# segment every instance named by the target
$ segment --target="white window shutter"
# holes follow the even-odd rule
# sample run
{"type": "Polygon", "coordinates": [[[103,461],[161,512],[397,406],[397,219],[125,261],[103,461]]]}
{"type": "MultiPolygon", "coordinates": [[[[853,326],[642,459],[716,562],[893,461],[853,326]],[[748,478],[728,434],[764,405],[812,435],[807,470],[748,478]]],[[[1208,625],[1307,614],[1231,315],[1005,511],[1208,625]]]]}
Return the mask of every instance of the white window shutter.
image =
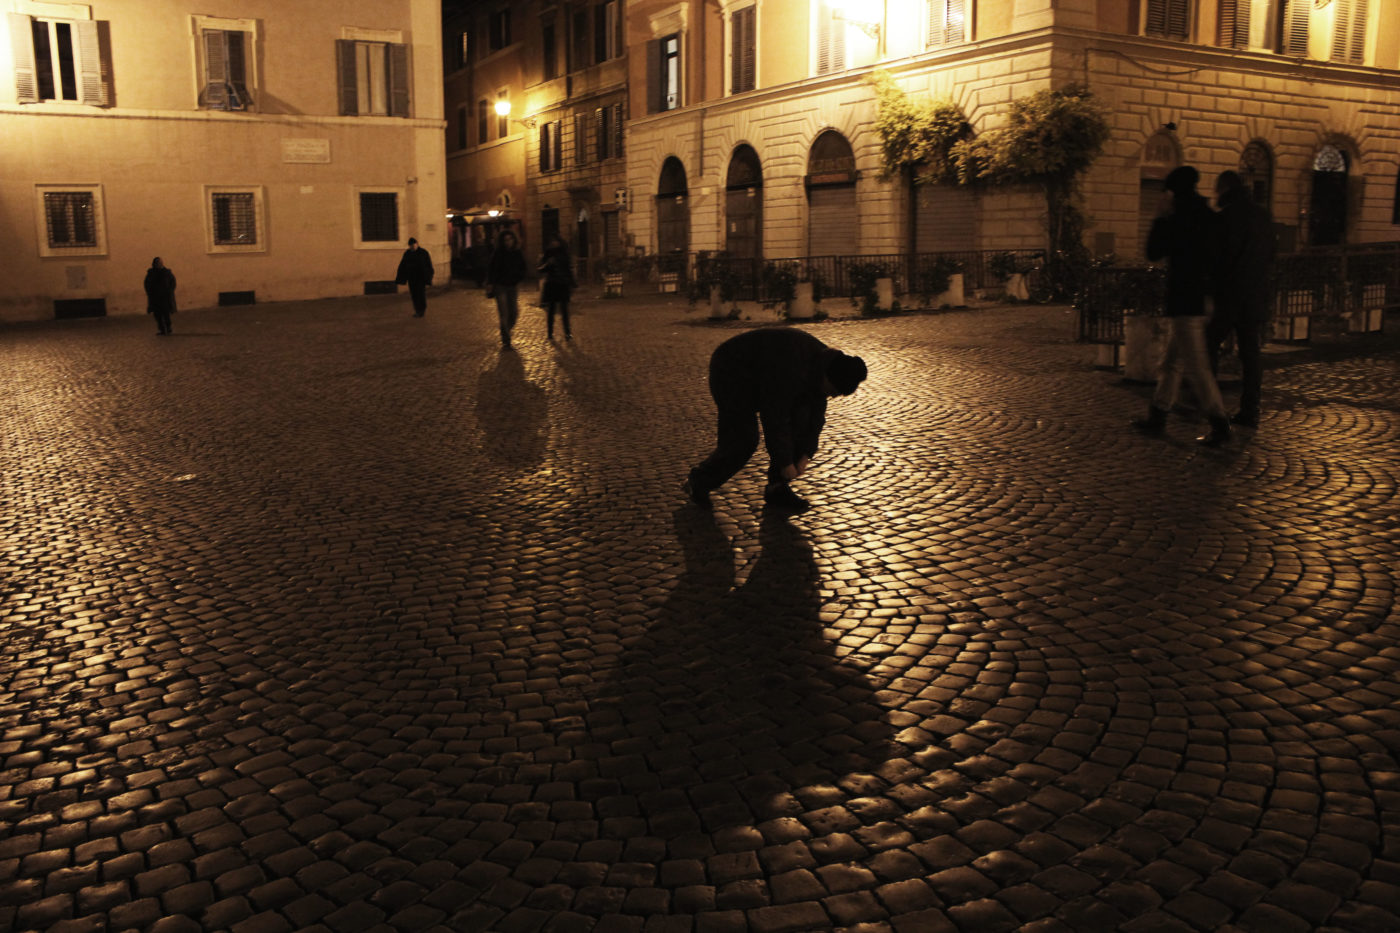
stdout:
{"type": "Polygon", "coordinates": [[[89,19],[73,23],[77,41],[79,76],[79,103],[100,107],[108,105],[108,84],[105,65],[101,57],[98,23],[89,19]]]}
{"type": "Polygon", "coordinates": [[[17,103],[35,103],[39,101],[32,33],[32,18],[26,14],[8,13],[8,20],[15,74],[17,103]]]}
{"type": "Polygon", "coordinates": [[[1282,50],[1286,55],[1306,58],[1309,53],[1309,29],[1312,0],[1287,0],[1285,31],[1282,50]]]}
{"type": "Polygon", "coordinates": [[[204,66],[204,90],[200,102],[202,107],[210,109],[228,109],[228,70],[224,30],[208,29],[203,32],[202,36],[205,55],[204,66]]]}

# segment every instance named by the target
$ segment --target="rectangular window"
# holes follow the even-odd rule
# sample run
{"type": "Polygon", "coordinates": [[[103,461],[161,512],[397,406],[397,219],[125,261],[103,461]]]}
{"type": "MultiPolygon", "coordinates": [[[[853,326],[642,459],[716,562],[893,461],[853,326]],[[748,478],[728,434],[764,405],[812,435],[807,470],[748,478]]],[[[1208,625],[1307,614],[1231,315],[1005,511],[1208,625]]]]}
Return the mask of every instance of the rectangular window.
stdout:
{"type": "Polygon", "coordinates": [[[562,148],[560,134],[561,124],[558,120],[540,124],[539,131],[539,162],[541,174],[556,171],[561,168],[561,158],[562,148]]]}
{"type": "Polygon", "coordinates": [[[618,56],[618,29],[616,0],[605,0],[594,8],[593,38],[594,42],[594,62],[599,63],[610,60],[618,56]]]}
{"type": "Polygon", "coordinates": [[[399,238],[398,209],[398,193],[391,191],[359,191],[359,243],[373,245],[397,242],[399,238]]]}
{"type": "Polygon", "coordinates": [[[49,100],[70,101],[93,106],[107,106],[109,97],[108,64],[102,57],[97,22],[90,20],[57,20],[34,18],[24,14],[12,13],[7,15],[14,65],[17,103],[25,104],[49,100]]]}
{"type": "Polygon", "coordinates": [[[555,19],[551,17],[542,23],[541,35],[543,76],[547,80],[559,77],[557,39],[555,19]]]}
{"type": "Polygon", "coordinates": [[[678,34],[673,34],[660,40],[660,83],[658,101],[660,110],[676,109],[681,106],[680,38],[678,34]]]}
{"type": "Polygon", "coordinates": [[[45,192],[44,205],[48,244],[51,249],[84,249],[96,247],[97,243],[96,229],[95,200],[92,192],[82,191],[67,192],[45,192]]]}
{"type": "Polygon", "coordinates": [[[468,137],[469,113],[467,105],[463,104],[458,106],[457,115],[457,149],[462,150],[468,148],[468,137]]]}
{"type": "Polygon", "coordinates": [[[573,120],[574,162],[578,167],[586,164],[588,160],[588,119],[584,113],[576,113],[573,120]]]}
{"type": "Polygon", "coordinates": [[[490,47],[492,51],[503,49],[511,44],[511,12],[509,8],[490,13],[490,47]]]}
{"type": "Polygon", "coordinates": [[[470,44],[470,31],[464,30],[459,33],[456,42],[452,44],[454,59],[452,63],[454,70],[460,70],[471,63],[470,44]]]}
{"type": "Polygon", "coordinates": [[[408,46],[401,43],[341,39],[337,41],[340,107],[342,115],[410,116],[408,46]]]}
{"type": "Polygon", "coordinates": [[[928,0],[928,21],[927,48],[934,49],[960,44],[966,41],[966,0],[928,0]]]}
{"type": "Polygon", "coordinates": [[[1162,38],[1180,41],[1189,41],[1189,22],[1190,0],[1145,0],[1144,35],[1149,37],[1162,38]]]}
{"type": "Polygon", "coordinates": [[[1311,8],[1312,4],[1311,0],[1285,0],[1284,23],[1279,49],[1282,54],[1292,57],[1309,58],[1311,8]]]}
{"type": "Polygon", "coordinates": [[[612,137],[611,130],[612,108],[609,106],[596,109],[594,114],[595,136],[595,151],[597,160],[601,161],[611,157],[611,147],[612,137]]]}
{"type": "Polygon", "coordinates": [[[587,67],[592,63],[589,59],[589,21],[587,11],[583,9],[573,11],[571,18],[571,37],[569,70],[574,71],[587,67]]]}
{"type": "Polygon", "coordinates": [[[480,99],[477,105],[477,145],[484,145],[489,139],[489,117],[490,107],[487,99],[480,99]]]}
{"type": "Polygon", "coordinates": [[[1331,57],[1331,61],[1359,65],[1364,64],[1367,26],[1368,0],[1333,0],[1334,13],[1331,57]]]}
{"type": "Polygon", "coordinates": [[[262,188],[236,187],[205,187],[207,251],[211,253],[258,252],[265,250],[262,195],[262,188]]]}
{"type": "Polygon", "coordinates": [[[1217,43],[1220,47],[1242,49],[1250,47],[1252,0],[1220,0],[1217,43]]]}
{"type": "Polygon", "coordinates": [[[509,135],[509,106],[510,102],[508,90],[503,89],[498,91],[497,98],[497,105],[505,103],[505,113],[501,113],[499,109],[496,112],[496,132],[497,138],[504,138],[509,135]]]}
{"type": "Polygon", "coordinates": [[[730,33],[731,41],[731,93],[740,93],[753,90],[756,86],[756,6],[747,6],[732,12],[730,33]]]}
{"type": "Polygon", "coordinates": [[[203,109],[241,111],[251,109],[252,101],[248,88],[246,54],[248,34],[241,30],[205,29],[201,32],[202,70],[202,83],[198,105],[203,109]]]}
{"type": "Polygon", "coordinates": [[[831,0],[817,0],[817,52],[816,71],[818,75],[844,71],[846,67],[846,30],[847,22],[840,10],[831,0]]]}
{"type": "Polygon", "coordinates": [[[40,256],[73,256],[106,255],[105,231],[103,223],[101,190],[99,186],[67,186],[45,185],[36,187],[40,228],[38,242],[40,256]]]}

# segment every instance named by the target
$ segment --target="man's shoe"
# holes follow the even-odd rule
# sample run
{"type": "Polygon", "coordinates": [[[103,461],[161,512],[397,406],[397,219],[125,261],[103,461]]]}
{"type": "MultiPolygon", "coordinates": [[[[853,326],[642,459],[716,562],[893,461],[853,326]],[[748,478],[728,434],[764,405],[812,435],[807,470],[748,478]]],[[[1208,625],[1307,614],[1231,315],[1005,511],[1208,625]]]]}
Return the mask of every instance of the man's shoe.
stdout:
{"type": "Polygon", "coordinates": [[[1257,412],[1253,413],[1244,411],[1239,411],[1230,418],[1230,423],[1235,425],[1252,428],[1257,428],[1259,421],[1259,416],[1257,412]]]}
{"type": "Polygon", "coordinates": [[[1197,442],[1205,446],[1216,447],[1228,442],[1232,435],[1229,418],[1221,417],[1211,417],[1211,429],[1209,433],[1197,438],[1197,442]]]}
{"type": "Polygon", "coordinates": [[[1149,406],[1147,417],[1133,419],[1130,423],[1132,427],[1141,433],[1151,436],[1159,436],[1164,434],[1168,411],[1153,406],[1149,406]]]}
{"type": "Polygon", "coordinates": [[[695,485],[692,478],[688,478],[682,485],[682,490],[686,497],[696,505],[701,508],[707,510],[712,509],[712,503],[709,496],[709,492],[701,489],[695,485]]]}
{"type": "Polygon", "coordinates": [[[764,495],[765,503],[771,507],[795,514],[805,512],[811,508],[810,503],[793,492],[787,483],[779,483],[768,486],[765,490],[764,495]]]}

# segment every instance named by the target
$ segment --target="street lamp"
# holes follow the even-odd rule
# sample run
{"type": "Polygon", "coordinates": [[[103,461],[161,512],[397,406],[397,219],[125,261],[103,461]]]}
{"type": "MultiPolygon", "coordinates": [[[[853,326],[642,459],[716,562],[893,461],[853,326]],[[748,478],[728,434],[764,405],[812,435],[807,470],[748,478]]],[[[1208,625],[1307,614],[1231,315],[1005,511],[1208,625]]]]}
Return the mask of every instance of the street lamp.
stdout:
{"type": "Polygon", "coordinates": [[[533,129],[536,127],[536,121],[533,117],[519,118],[510,118],[512,106],[510,100],[502,98],[497,100],[494,105],[495,112],[498,116],[509,118],[514,122],[519,123],[528,128],[533,129]]]}

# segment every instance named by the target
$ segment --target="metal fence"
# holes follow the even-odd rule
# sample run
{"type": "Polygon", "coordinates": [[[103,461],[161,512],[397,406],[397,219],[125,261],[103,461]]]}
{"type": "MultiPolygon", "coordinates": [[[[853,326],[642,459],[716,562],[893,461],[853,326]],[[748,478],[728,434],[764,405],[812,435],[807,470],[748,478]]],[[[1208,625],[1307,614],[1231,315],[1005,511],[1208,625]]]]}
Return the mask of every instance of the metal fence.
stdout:
{"type": "Polygon", "coordinates": [[[813,282],[815,299],[858,297],[875,278],[891,278],[896,294],[932,297],[927,291],[949,273],[962,273],[965,289],[994,289],[1003,286],[1007,270],[1033,271],[1043,265],[1044,253],[1039,250],[993,251],[964,251],[910,254],[838,255],[779,258],[734,257],[721,252],[680,253],[608,258],[594,263],[589,280],[602,281],[602,276],[622,276],[622,284],[652,284],[666,291],[688,292],[693,281],[721,284],[733,300],[767,302],[783,301],[795,281],[813,282]]]}
{"type": "MultiPolygon", "coordinates": [[[[1300,318],[1339,319],[1363,310],[1400,308],[1400,242],[1310,249],[1279,257],[1275,266],[1273,320],[1300,318]]],[[[1079,316],[1079,339],[1090,342],[1115,343],[1123,340],[1123,318],[1125,313],[1164,314],[1165,273],[1157,267],[1105,267],[1092,270],[1087,286],[1075,302],[1079,316]]]]}

